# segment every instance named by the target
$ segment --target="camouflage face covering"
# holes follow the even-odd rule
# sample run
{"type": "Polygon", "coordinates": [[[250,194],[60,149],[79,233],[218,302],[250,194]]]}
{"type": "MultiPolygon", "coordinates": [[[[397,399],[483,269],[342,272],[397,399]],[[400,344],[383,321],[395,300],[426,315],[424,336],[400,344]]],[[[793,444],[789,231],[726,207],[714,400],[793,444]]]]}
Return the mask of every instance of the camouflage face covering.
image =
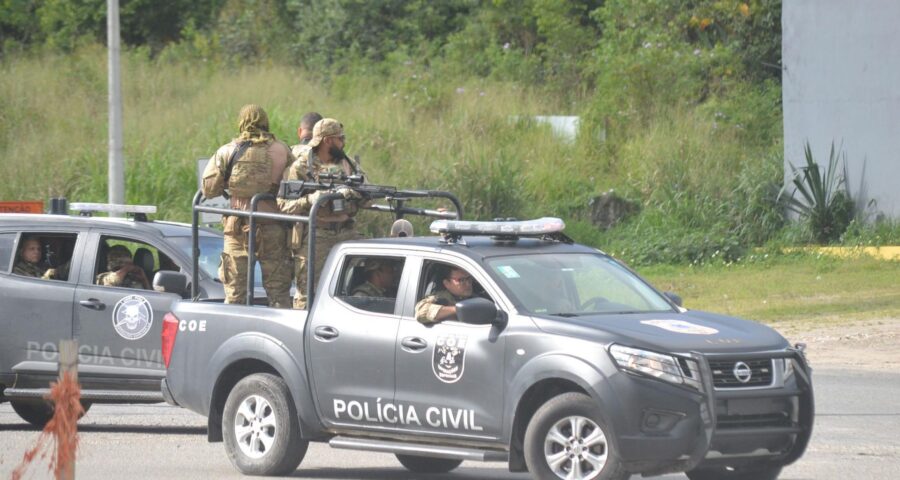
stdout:
{"type": "Polygon", "coordinates": [[[107,255],[107,267],[109,271],[114,271],[118,270],[128,263],[132,263],[132,257],[130,251],[124,245],[116,245],[111,247],[107,255]]]}
{"type": "Polygon", "coordinates": [[[237,140],[242,142],[248,140],[254,143],[264,142],[275,138],[269,131],[269,121],[266,113],[259,105],[249,104],[243,107],[239,114],[239,126],[240,134],[237,140]]]}

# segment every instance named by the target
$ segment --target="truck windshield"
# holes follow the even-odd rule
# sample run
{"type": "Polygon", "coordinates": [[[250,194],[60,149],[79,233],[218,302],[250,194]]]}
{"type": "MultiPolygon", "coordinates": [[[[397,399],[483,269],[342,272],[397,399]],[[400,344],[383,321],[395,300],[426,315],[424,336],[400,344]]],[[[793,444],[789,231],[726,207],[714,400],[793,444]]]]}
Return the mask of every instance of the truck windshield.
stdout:
{"type": "Polygon", "coordinates": [[[501,284],[529,313],[570,317],[597,314],[636,313],[673,311],[668,301],[626,268],[608,257],[592,254],[533,254],[488,259],[487,264],[501,284]]]}
{"type": "MultiPolygon", "coordinates": [[[[199,241],[200,247],[199,268],[209,277],[217,281],[222,282],[218,275],[218,269],[221,262],[221,256],[224,244],[222,237],[210,236],[200,236],[199,241]]],[[[169,240],[186,254],[188,258],[192,258],[192,241],[191,237],[168,237],[169,240]]],[[[255,264],[255,286],[262,286],[262,276],[259,263],[255,264]]]]}

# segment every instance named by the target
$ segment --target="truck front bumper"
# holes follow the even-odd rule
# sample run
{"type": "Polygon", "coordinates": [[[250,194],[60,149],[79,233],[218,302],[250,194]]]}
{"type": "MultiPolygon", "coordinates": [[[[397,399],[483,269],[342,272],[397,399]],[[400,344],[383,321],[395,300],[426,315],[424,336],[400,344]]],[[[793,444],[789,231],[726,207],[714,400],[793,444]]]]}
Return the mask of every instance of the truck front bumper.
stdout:
{"type": "Polygon", "coordinates": [[[704,355],[697,353],[689,355],[700,365],[702,391],[696,390],[626,373],[610,378],[615,384],[613,388],[626,412],[614,420],[620,455],[628,472],[657,475],[716,465],[739,466],[765,461],[770,464],[787,465],[802,456],[811,435],[814,412],[811,372],[802,354],[794,349],[783,352],[766,352],[767,358],[784,358],[793,363],[795,375],[780,388],[723,391],[714,389],[709,363],[704,355]]]}

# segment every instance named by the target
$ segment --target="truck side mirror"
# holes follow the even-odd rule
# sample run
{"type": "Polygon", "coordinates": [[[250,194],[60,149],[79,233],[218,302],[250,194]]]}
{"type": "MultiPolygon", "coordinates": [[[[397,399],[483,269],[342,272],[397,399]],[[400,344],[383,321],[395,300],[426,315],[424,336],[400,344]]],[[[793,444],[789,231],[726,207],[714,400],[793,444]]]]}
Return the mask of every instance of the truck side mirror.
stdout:
{"type": "Polygon", "coordinates": [[[186,275],[180,272],[168,271],[159,271],[154,276],[152,284],[154,290],[160,292],[177,294],[183,298],[189,298],[188,285],[188,280],[186,275]]]}
{"type": "Polygon", "coordinates": [[[494,303],[487,299],[479,297],[475,297],[455,303],[457,320],[465,323],[483,325],[494,324],[503,326],[507,321],[506,314],[498,309],[494,303]]]}
{"type": "Polygon", "coordinates": [[[683,302],[681,297],[673,292],[671,292],[667,291],[662,293],[672,302],[679,307],[683,307],[683,302]]]}

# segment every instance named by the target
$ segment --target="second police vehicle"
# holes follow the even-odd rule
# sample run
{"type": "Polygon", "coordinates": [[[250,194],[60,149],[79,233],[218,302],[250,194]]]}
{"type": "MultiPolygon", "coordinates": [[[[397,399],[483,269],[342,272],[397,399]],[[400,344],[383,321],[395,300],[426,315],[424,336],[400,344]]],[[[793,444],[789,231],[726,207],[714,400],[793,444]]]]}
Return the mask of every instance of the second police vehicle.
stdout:
{"type": "Polygon", "coordinates": [[[466,460],[507,462],[511,472],[527,471],[537,479],[625,479],[631,474],[652,475],[685,471],[690,479],[772,479],[803,454],[811,434],[814,412],[811,373],[803,352],[769,327],[750,321],[682,308],[676,295],[661,293],[620,262],[591,247],[574,244],[562,233],[562,220],[549,218],[524,222],[471,222],[443,219],[431,224],[436,236],[349,241],[333,247],[306,311],[194,301],[176,301],[163,326],[163,356],[168,369],[161,388],[167,401],[207,416],[209,441],[222,441],[235,468],[250,475],[285,475],[297,469],[310,442],[327,442],[331,447],[390,453],[413,472],[449,472],[466,460]],[[438,289],[450,268],[460,268],[472,276],[474,297],[456,303],[457,318],[427,326],[415,319],[415,303],[438,289]],[[352,294],[373,261],[394,266],[395,288],[378,298],[352,294]]]}

